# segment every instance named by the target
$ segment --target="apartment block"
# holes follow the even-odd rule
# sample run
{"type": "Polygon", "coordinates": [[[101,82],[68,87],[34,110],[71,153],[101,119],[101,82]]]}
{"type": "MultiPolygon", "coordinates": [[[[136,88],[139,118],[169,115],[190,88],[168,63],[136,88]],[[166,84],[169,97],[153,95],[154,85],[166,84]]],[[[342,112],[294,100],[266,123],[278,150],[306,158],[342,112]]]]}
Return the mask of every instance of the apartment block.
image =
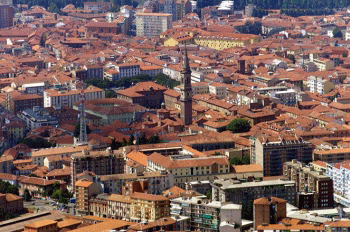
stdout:
{"type": "Polygon", "coordinates": [[[5,106],[8,110],[13,112],[16,113],[21,112],[26,109],[36,107],[34,106],[42,107],[43,105],[43,97],[36,94],[27,94],[14,90],[15,91],[8,92],[6,93],[5,100],[5,106]]]}
{"type": "MultiPolygon", "coordinates": [[[[51,107],[58,106],[62,107],[64,106],[73,107],[74,103],[82,101],[81,100],[81,98],[82,90],[60,91],[51,89],[49,90],[44,91],[44,107],[51,107]]],[[[95,100],[105,98],[105,91],[102,89],[93,86],[89,86],[82,92],[84,92],[84,96],[86,101],[91,100],[95,100]]]]}
{"type": "Polygon", "coordinates": [[[15,11],[13,7],[9,5],[0,5],[0,28],[5,28],[12,27],[13,25],[13,20],[15,11]]]}
{"type": "Polygon", "coordinates": [[[84,10],[88,10],[96,13],[99,12],[109,12],[112,7],[113,3],[111,2],[84,2],[84,10]]]}
{"type": "Polygon", "coordinates": [[[25,123],[26,125],[26,129],[30,131],[31,130],[41,127],[46,126],[56,126],[58,125],[58,121],[56,117],[52,116],[42,108],[38,106],[34,106],[33,108],[28,108],[21,112],[21,117],[25,123]]]}
{"type": "Polygon", "coordinates": [[[335,88],[334,84],[328,80],[323,77],[309,76],[307,79],[307,88],[308,88],[310,92],[322,94],[324,94],[328,93],[335,88]]]}
{"type": "Polygon", "coordinates": [[[103,187],[105,193],[110,193],[123,194],[130,195],[134,191],[133,189],[137,186],[131,186],[136,184],[141,185],[139,189],[150,194],[161,194],[165,190],[170,188],[174,186],[174,175],[171,173],[167,173],[163,171],[161,172],[155,172],[147,172],[127,174],[99,175],[99,181],[103,187]]]}
{"type": "Polygon", "coordinates": [[[89,211],[90,206],[89,199],[94,195],[100,194],[100,190],[98,184],[89,181],[83,180],[85,181],[78,180],[75,185],[75,189],[76,205],[76,209],[78,213],[86,215],[90,212],[89,211]]]}
{"type": "Polygon", "coordinates": [[[124,173],[124,168],[125,162],[122,154],[114,151],[113,152],[110,148],[104,151],[93,151],[83,150],[83,152],[77,153],[72,155],[71,158],[72,181],[73,189],[75,189],[75,183],[77,179],[77,174],[82,173],[87,170],[92,172],[98,175],[103,175],[120,174],[124,173]]]}
{"type": "Polygon", "coordinates": [[[268,137],[261,137],[256,139],[253,148],[255,152],[252,152],[251,163],[255,163],[259,164],[263,167],[264,171],[264,176],[279,176],[283,174],[283,168],[282,170],[283,163],[290,161],[294,159],[306,163],[312,162],[312,153],[313,147],[311,143],[300,138],[298,140],[295,136],[275,137],[270,136],[268,137]]]}
{"type": "Polygon", "coordinates": [[[151,222],[161,218],[166,217],[170,215],[170,208],[169,199],[163,196],[143,193],[133,193],[131,196],[132,202],[130,210],[130,217],[131,221],[142,222],[140,221],[151,222]]]}
{"type": "Polygon", "coordinates": [[[333,180],[334,196],[334,200],[339,203],[340,203],[349,207],[350,205],[350,160],[345,160],[347,161],[340,162],[332,165],[327,163],[326,170],[326,174],[333,180]]]}
{"type": "Polygon", "coordinates": [[[318,149],[313,151],[314,160],[317,160],[325,162],[330,164],[334,164],[340,162],[350,159],[350,148],[345,147],[345,148],[325,149],[318,149]]]}
{"type": "Polygon", "coordinates": [[[148,13],[138,12],[140,13],[136,13],[136,35],[139,36],[145,36],[147,37],[158,36],[163,32],[171,28],[172,28],[172,14],[158,13],[148,13]]]}
{"type": "Polygon", "coordinates": [[[180,159],[174,160],[168,157],[163,156],[157,153],[153,153],[152,155],[148,156],[147,161],[147,170],[154,171],[165,171],[174,174],[175,185],[183,188],[185,187],[185,183],[195,181],[207,180],[209,179],[213,180],[215,176],[219,175],[228,174],[230,170],[230,165],[227,157],[222,156],[212,157],[190,158],[180,159]]]}
{"type": "Polygon", "coordinates": [[[220,202],[218,201],[213,201],[199,197],[180,197],[171,200],[171,215],[175,216],[186,216],[190,218],[190,227],[186,229],[193,231],[197,230],[202,231],[208,232],[221,231],[229,231],[236,232],[240,231],[240,226],[242,225],[241,218],[241,205],[220,202]]]}
{"type": "Polygon", "coordinates": [[[315,171],[313,166],[307,166],[303,163],[293,160],[294,161],[284,163],[283,168],[283,174],[285,179],[294,181],[296,184],[296,190],[300,195],[301,198],[297,204],[298,208],[324,208],[333,207],[333,182],[331,178],[327,176],[321,171],[315,171]],[[313,193],[313,197],[308,194],[313,193]],[[313,199],[313,205],[311,200],[313,199]]]}
{"type": "Polygon", "coordinates": [[[243,201],[248,204],[258,198],[272,196],[284,199],[290,204],[295,205],[296,203],[296,184],[294,181],[281,179],[275,180],[262,181],[258,180],[250,182],[242,182],[237,180],[227,179],[229,180],[222,179],[213,181],[215,182],[212,185],[212,199],[217,200],[221,202],[231,202],[235,204],[242,204],[243,201]]]}

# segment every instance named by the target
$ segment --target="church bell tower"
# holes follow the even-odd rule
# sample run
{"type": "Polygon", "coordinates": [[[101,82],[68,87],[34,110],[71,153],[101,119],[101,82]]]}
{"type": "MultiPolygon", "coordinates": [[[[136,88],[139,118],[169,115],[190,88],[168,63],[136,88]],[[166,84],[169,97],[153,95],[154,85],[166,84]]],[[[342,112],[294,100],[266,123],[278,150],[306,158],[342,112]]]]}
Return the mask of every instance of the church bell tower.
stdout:
{"type": "Polygon", "coordinates": [[[187,49],[185,46],[185,51],[184,51],[182,68],[181,73],[181,83],[180,88],[181,96],[180,94],[181,114],[181,119],[184,125],[188,125],[192,124],[192,97],[191,76],[191,71],[187,54],[187,49]]]}

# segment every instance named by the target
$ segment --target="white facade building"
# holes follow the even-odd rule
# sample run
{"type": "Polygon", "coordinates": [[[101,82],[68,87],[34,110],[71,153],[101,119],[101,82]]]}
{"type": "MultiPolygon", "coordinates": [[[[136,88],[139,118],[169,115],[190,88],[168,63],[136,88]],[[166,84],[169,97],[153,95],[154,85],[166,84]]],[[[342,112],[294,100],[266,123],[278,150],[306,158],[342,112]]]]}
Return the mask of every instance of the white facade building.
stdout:
{"type": "MultiPolygon", "coordinates": [[[[74,103],[79,102],[81,97],[80,98],[82,91],[80,90],[64,91],[55,90],[52,89],[44,91],[44,107],[47,108],[45,107],[64,106],[73,107],[74,103]]],[[[88,86],[84,91],[85,101],[92,100],[96,100],[105,98],[105,91],[102,89],[92,86],[88,86]]]]}
{"type": "Polygon", "coordinates": [[[145,36],[147,37],[158,36],[163,32],[171,28],[172,28],[172,14],[158,13],[144,13],[140,12],[136,14],[136,35],[139,36],[145,36]]]}
{"type": "Polygon", "coordinates": [[[332,178],[333,182],[334,198],[336,202],[341,203],[346,206],[350,207],[350,161],[346,161],[332,165],[327,163],[327,165],[326,174],[332,178]]]}
{"type": "Polygon", "coordinates": [[[225,85],[225,84],[220,83],[216,82],[209,84],[209,92],[210,94],[214,94],[220,99],[225,98],[227,95],[227,89],[225,85]]]}
{"type": "Polygon", "coordinates": [[[231,232],[236,232],[240,231],[240,227],[242,224],[241,213],[242,209],[241,205],[226,203],[204,199],[200,197],[180,197],[171,200],[171,208],[170,212],[172,216],[187,216],[191,218],[191,222],[192,221],[196,222],[191,224],[191,230],[201,230],[208,227],[215,230],[231,232]]]}
{"type": "Polygon", "coordinates": [[[319,77],[311,76],[307,78],[307,87],[309,90],[309,91],[314,93],[316,92],[322,94],[328,93],[329,92],[334,89],[334,84],[331,82],[321,77],[319,77]]]}

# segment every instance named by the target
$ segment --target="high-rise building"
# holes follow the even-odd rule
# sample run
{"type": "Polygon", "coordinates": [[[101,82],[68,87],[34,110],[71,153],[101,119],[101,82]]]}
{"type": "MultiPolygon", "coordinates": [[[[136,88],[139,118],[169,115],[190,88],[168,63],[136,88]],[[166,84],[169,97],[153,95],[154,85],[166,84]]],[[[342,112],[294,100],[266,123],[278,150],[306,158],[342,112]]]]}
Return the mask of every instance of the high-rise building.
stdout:
{"type": "Polygon", "coordinates": [[[241,205],[208,200],[198,197],[182,197],[171,199],[171,209],[170,213],[174,216],[184,216],[190,218],[190,228],[185,228],[192,231],[198,230],[200,231],[213,232],[224,231],[239,232],[242,224],[241,217],[241,213],[242,209],[241,205]]]}
{"type": "Polygon", "coordinates": [[[72,185],[75,192],[75,183],[77,179],[77,174],[82,173],[87,170],[93,172],[97,175],[103,175],[120,174],[124,173],[124,166],[125,162],[122,154],[114,151],[109,148],[105,151],[93,151],[83,150],[83,152],[77,153],[72,155],[71,157],[72,185]]]}
{"type": "Polygon", "coordinates": [[[251,158],[251,162],[259,164],[263,167],[264,172],[264,176],[279,176],[283,174],[283,164],[294,159],[308,164],[308,163],[312,161],[312,155],[313,147],[311,143],[300,138],[299,139],[294,136],[269,136],[267,137],[263,136],[256,139],[254,145],[252,146],[253,150],[251,158]]]}
{"type": "Polygon", "coordinates": [[[0,5],[0,28],[5,28],[13,26],[14,10],[10,5],[0,5]]]}
{"type": "Polygon", "coordinates": [[[332,179],[328,176],[324,175],[322,171],[316,171],[313,166],[307,166],[303,163],[299,162],[296,160],[291,160],[293,161],[284,163],[283,168],[283,172],[285,179],[294,181],[296,184],[296,190],[298,193],[297,204],[298,208],[324,208],[333,207],[333,183],[332,179]]]}
{"type": "Polygon", "coordinates": [[[147,37],[158,36],[163,32],[171,28],[172,28],[172,14],[158,13],[146,13],[140,12],[136,14],[136,35],[139,36],[145,36],[147,37]]]}
{"type": "Polygon", "coordinates": [[[181,96],[180,94],[181,115],[181,119],[184,125],[190,125],[192,122],[192,97],[191,76],[191,71],[187,54],[187,49],[185,49],[183,57],[183,61],[181,73],[181,83],[180,88],[181,96]]]}

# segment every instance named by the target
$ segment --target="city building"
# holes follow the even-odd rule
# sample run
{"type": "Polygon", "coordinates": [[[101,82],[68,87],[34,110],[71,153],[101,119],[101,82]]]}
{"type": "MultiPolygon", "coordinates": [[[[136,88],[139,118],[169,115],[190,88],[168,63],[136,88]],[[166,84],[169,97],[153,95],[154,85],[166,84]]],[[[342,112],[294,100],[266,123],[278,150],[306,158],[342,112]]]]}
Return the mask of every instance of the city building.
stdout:
{"type": "Polygon", "coordinates": [[[118,99],[131,103],[140,105],[149,108],[160,108],[162,103],[164,102],[164,93],[167,89],[167,88],[158,84],[154,82],[140,82],[136,84],[136,85],[129,88],[123,90],[119,90],[117,93],[117,99],[118,99]]]}
{"type": "Polygon", "coordinates": [[[44,232],[48,231],[53,232],[58,232],[59,230],[59,228],[57,226],[58,222],[54,220],[47,219],[45,220],[38,221],[25,225],[24,227],[24,231],[27,232],[44,232]]]}
{"type": "Polygon", "coordinates": [[[13,22],[15,11],[13,7],[9,5],[0,5],[0,28],[6,28],[11,27],[13,26],[13,22]]]}
{"type": "Polygon", "coordinates": [[[259,40],[260,37],[256,35],[246,34],[237,34],[227,33],[215,32],[211,32],[207,34],[209,35],[199,35],[195,36],[194,40],[195,44],[212,48],[217,50],[221,50],[232,47],[241,46],[245,46],[251,44],[257,43],[260,39],[259,40]]]}
{"type": "Polygon", "coordinates": [[[346,147],[342,148],[320,149],[315,149],[313,152],[314,161],[315,160],[317,160],[331,164],[333,164],[341,162],[350,159],[350,148],[346,147]]]}
{"type": "Polygon", "coordinates": [[[273,102],[289,106],[293,106],[296,104],[297,100],[296,96],[297,92],[293,89],[289,89],[285,91],[282,91],[270,92],[270,94],[269,94],[272,99],[273,102]]]}
{"type": "Polygon", "coordinates": [[[35,106],[32,108],[28,108],[21,112],[21,117],[25,123],[26,125],[26,129],[30,131],[37,128],[45,126],[56,126],[58,125],[58,121],[56,117],[51,116],[44,108],[40,108],[39,106],[35,106]]]}
{"type": "Polygon", "coordinates": [[[124,167],[125,163],[124,158],[122,154],[116,151],[112,151],[109,147],[106,151],[90,151],[86,150],[86,149],[79,153],[72,154],[71,158],[72,182],[73,189],[75,189],[75,183],[77,179],[77,175],[87,170],[92,172],[98,175],[103,175],[120,174],[124,173],[124,167]]]}
{"type": "Polygon", "coordinates": [[[312,161],[312,153],[313,147],[311,143],[300,138],[298,139],[294,136],[274,137],[271,136],[267,137],[261,137],[256,139],[253,148],[254,151],[252,152],[251,163],[255,163],[260,164],[264,171],[264,176],[279,176],[283,174],[283,163],[290,161],[294,159],[308,164],[308,163],[312,161]]]}
{"type": "Polygon", "coordinates": [[[125,193],[123,194],[129,195],[136,190],[140,192],[145,192],[151,194],[161,194],[165,190],[173,187],[175,183],[174,179],[174,175],[171,173],[153,171],[151,172],[147,172],[127,174],[123,174],[99,175],[99,181],[103,187],[105,193],[113,193],[120,194],[125,193]],[[139,185],[137,186],[131,186],[133,185],[139,185]]]}
{"type": "Polygon", "coordinates": [[[290,161],[283,164],[283,174],[285,179],[294,181],[296,184],[296,190],[298,194],[297,204],[298,208],[303,208],[307,209],[316,208],[328,208],[333,207],[333,182],[331,178],[327,176],[321,171],[315,171],[313,166],[308,167],[304,164],[295,160],[290,161]]]}
{"type": "Polygon", "coordinates": [[[196,230],[205,231],[229,231],[236,232],[240,231],[240,226],[242,225],[241,216],[241,205],[220,202],[218,201],[213,201],[199,197],[183,197],[178,197],[180,198],[171,199],[171,209],[170,213],[174,216],[185,216],[189,218],[189,228],[184,229],[194,231],[196,230]]]}
{"type": "Polygon", "coordinates": [[[333,180],[334,196],[334,200],[337,202],[349,207],[350,205],[350,188],[349,190],[350,184],[350,178],[349,180],[350,174],[350,160],[345,161],[334,164],[330,164],[326,163],[326,174],[333,180]]]}
{"type": "MultiPolygon", "coordinates": [[[[18,196],[13,194],[8,194],[10,193],[4,194],[0,193],[0,210],[3,212],[5,212],[5,215],[9,213],[14,214],[14,215],[19,214],[23,212],[23,197],[18,196]]],[[[4,219],[6,218],[2,218],[0,219],[4,219]]]]}
{"type": "Polygon", "coordinates": [[[113,5],[113,3],[111,2],[84,2],[84,10],[93,11],[91,12],[97,13],[102,12],[106,12],[110,11],[113,5]]]}
{"type": "Polygon", "coordinates": [[[172,16],[171,14],[159,13],[147,13],[140,12],[136,13],[136,35],[139,36],[145,36],[147,37],[158,36],[163,32],[171,28],[172,28],[172,16]]]}
{"type": "Polygon", "coordinates": [[[79,152],[81,152],[87,149],[87,150],[92,149],[88,146],[68,146],[66,147],[58,147],[43,149],[32,150],[31,156],[32,158],[32,163],[38,166],[44,166],[44,160],[46,157],[55,156],[59,156],[62,158],[68,157],[70,158],[72,154],[79,152]]]}
{"type": "MultiPolygon", "coordinates": [[[[81,100],[80,96],[82,92],[82,90],[61,91],[52,89],[48,90],[44,90],[44,107],[55,107],[59,106],[62,107],[64,106],[73,107],[74,103],[82,101],[81,100]]],[[[105,98],[105,91],[102,89],[92,86],[90,86],[84,89],[84,93],[85,99],[86,101],[90,100],[94,100],[101,99],[105,98]]]]}
{"type": "Polygon", "coordinates": [[[43,97],[36,94],[25,94],[15,90],[14,91],[8,92],[6,93],[5,102],[5,107],[9,110],[15,113],[21,112],[26,109],[36,107],[34,106],[43,107],[43,97]]]}
{"type": "Polygon", "coordinates": [[[100,189],[98,185],[99,184],[93,183],[95,182],[85,181],[80,180],[75,183],[75,188],[76,206],[77,213],[83,214],[86,215],[89,213],[90,206],[89,199],[94,195],[96,195],[100,193],[100,189]]]}
{"type": "Polygon", "coordinates": [[[142,222],[151,222],[161,218],[166,217],[170,215],[170,208],[169,199],[163,196],[159,195],[155,195],[143,193],[137,193],[137,192],[130,195],[132,201],[130,209],[130,217],[131,221],[142,222]]]}
{"type": "Polygon", "coordinates": [[[60,188],[63,189],[66,187],[66,183],[64,181],[56,180],[47,180],[42,178],[34,177],[25,177],[18,181],[20,188],[19,187],[19,192],[22,196],[27,188],[32,197],[42,197],[42,195],[43,191],[53,189],[56,182],[60,183],[60,188]]]}
{"type": "MultiPolygon", "coordinates": [[[[130,123],[140,120],[142,115],[143,114],[148,111],[146,108],[138,104],[135,104],[128,102],[115,98],[104,98],[102,99],[85,101],[84,108],[85,106],[85,112],[88,113],[87,118],[89,121],[91,118],[91,116],[96,117],[101,119],[101,125],[111,124],[117,120],[121,122],[130,123]]],[[[76,102],[73,107],[73,109],[78,110],[79,108],[79,102],[76,102]]]]}
{"type": "Polygon", "coordinates": [[[277,222],[283,218],[286,218],[287,214],[287,202],[286,200],[275,197],[263,197],[265,198],[261,198],[254,200],[253,207],[254,229],[256,230],[258,226],[265,224],[277,224],[277,222]]]}
{"type": "Polygon", "coordinates": [[[328,80],[322,77],[310,76],[307,79],[307,88],[308,88],[310,92],[322,94],[324,94],[328,93],[335,88],[334,84],[328,80]]]}
{"type": "Polygon", "coordinates": [[[221,202],[231,202],[235,204],[241,204],[244,202],[248,204],[258,198],[265,197],[273,196],[287,200],[288,203],[294,205],[296,204],[296,183],[293,181],[280,179],[274,180],[242,182],[238,180],[229,180],[220,179],[213,182],[212,187],[212,199],[217,200],[221,202]]]}
{"type": "Polygon", "coordinates": [[[147,157],[147,170],[154,171],[164,171],[172,173],[174,176],[175,181],[175,185],[184,188],[187,182],[207,180],[209,179],[213,180],[215,176],[227,174],[230,172],[230,166],[229,162],[227,158],[223,156],[206,157],[194,158],[172,159],[169,157],[163,156],[158,153],[154,153],[147,157]]]}
{"type": "Polygon", "coordinates": [[[108,216],[111,216],[112,218],[124,220],[130,218],[131,199],[131,197],[129,196],[120,195],[116,194],[112,194],[107,198],[108,206],[108,216]]]}

